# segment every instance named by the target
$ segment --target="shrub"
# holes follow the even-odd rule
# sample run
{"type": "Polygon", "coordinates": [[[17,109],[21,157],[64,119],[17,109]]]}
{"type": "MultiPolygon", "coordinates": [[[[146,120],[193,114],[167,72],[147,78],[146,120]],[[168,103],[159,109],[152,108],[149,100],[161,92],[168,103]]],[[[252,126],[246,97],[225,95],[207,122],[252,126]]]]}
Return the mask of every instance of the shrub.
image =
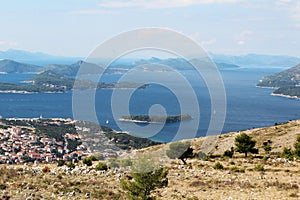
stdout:
{"type": "Polygon", "coordinates": [[[244,133],[241,134],[235,138],[235,142],[236,150],[237,152],[244,153],[246,158],[248,154],[248,152],[250,152],[256,153],[257,150],[254,148],[256,143],[256,141],[252,139],[253,138],[244,133]]]}
{"type": "Polygon", "coordinates": [[[169,149],[166,153],[169,158],[174,159],[180,159],[185,165],[186,163],[186,159],[188,158],[192,158],[194,157],[193,150],[190,146],[190,142],[175,142],[170,144],[169,149]]]}
{"type": "Polygon", "coordinates": [[[254,168],[255,171],[265,171],[264,166],[262,165],[256,165],[254,168]]]}
{"type": "Polygon", "coordinates": [[[223,155],[223,157],[225,157],[232,158],[234,153],[234,149],[233,146],[230,150],[226,150],[223,155]]]}
{"type": "Polygon", "coordinates": [[[212,167],[215,169],[224,169],[223,165],[219,162],[218,162],[212,167]]]}
{"type": "Polygon", "coordinates": [[[98,160],[95,155],[93,155],[89,157],[92,161],[97,161],[98,160]]]}
{"type": "Polygon", "coordinates": [[[85,158],[84,158],[82,162],[84,162],[82,163],[88,166],[92,166],[92,159],[89,157],[85,158]]]}
{"type": "Polygon", "coordinates": [[[299,159],[300,157],[300,134],[299,136],[298,134],[297,139],[294,145],[295,150],[295,154],[299,159]]]}
{"type": "Polygon", "coordinates": [[[235,162],[231,160],[229,163],[231,165],[235,165],[235,162]]]}
{"type": "Polygon", "coordinates": [[[150,194],[151,196],[151,191],[157,188],[161,188],[167,186],[168,184],[167,173],[168,175],[168,169],[166,168],[160,168],[153,171],[148,172],[132,173],[131,174],[132,180],[126,179],[128,178],[123,178],[121,181],[121,186],[123,190],[127,191],[127,195],[129,199],[151,199],[150,194]]]}
{"type": "Polygon", "coordinates": [[[132,164],[132,162],[130,158],[128,158],[121,161],[121,166],[124,167],[131,166],[132,164]]]}
{"type": "Polygon", "coordinates": [[[105,172],[108,168],[108,167],[104,162],[100,162],[96,165],[95,170],[97,171],[101,171],[105,170],[105,172]]]}
{"type": "Polygon", "coordinates": [[[4,190],[8,187],[6,185],[2,183],[1,185],[0,183],[0,190],[4,190]]]}
{"type": "Polygon", "coordinates": [[[57,163],[58,168],[59,167],[65,165],[65,161],[63,160],[58,160],[57,163]]]}
{"type": "Polygon", "coordinates": [[[294,157],[293,152],[291,149],[292,148],[284,147],[283,151],[281,152],[280,156],[289,160],[293,160],[294,157]]]}
{"type": "Polygon", "coordinates": [[[49,173],[51,171],[50,168],[51,167],[45,166],[42,168],[42,172],[45,173],[49,173]]]}
{"type": "Polygon", "coordinates": [[[73,162],[70,162],[66,163],[66,166],[70,169],[74,169],[75,168],[75,164],[73,162]]]}
{"type": "Polygon", "coordinates": [[[98,160],[104,160],[105,158],[103,154],[99,153],[97,154],[95,154],[94,157],[98,160]]]}
{"type": "Polygon", "coordinates": [[[234,172],[245,173],[245,169],[243,168],[239,168],[236,166],[234,166],[230,168],[230,171],[234,172]]]}
{"type": "Polygon", "coordinates": [[[109,167],[112,168],[118,168],[119,166],[118,160],[114,158],[111,158],[109,161],[109,167]]]}

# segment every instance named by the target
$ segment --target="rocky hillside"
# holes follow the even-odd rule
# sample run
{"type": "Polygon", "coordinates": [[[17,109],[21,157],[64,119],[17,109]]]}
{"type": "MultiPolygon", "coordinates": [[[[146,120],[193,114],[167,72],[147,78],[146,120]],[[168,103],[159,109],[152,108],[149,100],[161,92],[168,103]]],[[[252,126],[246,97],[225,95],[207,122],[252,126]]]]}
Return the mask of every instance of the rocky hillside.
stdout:
{"type": "MultiPolygon", "coordinates": [[[[132,168],[128,158],[135,162],[138,155],[147,155],[169,169],[167,186],[150,192],[157,199],[191,199],[195,200],[206,199],[300,199],[300,161],[293,161],[277,157],[284,147],[292,147],[300,130],[300,119],[283,124],[270,127],[248,130],[241,132],[230,133],[214,137],[216,142],[213,149],[209,152],[210,156],[201,158],[188,159],[187,165],[182,165],[181,161],[168,158],[165,154],[170,144],[163,144],[139,150],[135,150],[130,153],[121,155],[117,158],[113,158],[100,161],[93,161],[92,166],[86,166],[82,162],[74,163],[74,166],[57,166],[57,164],[0,165],[0,198],[5,199],[117,199],[126,199],[126,192],[122,189],[120,181],[124,178],[130,178],[132,168]],[[246,133],[254,138],[257,142],[256,146],[259,150],[259,155],[250,156],[245,159],[242,154],[235,153],[232,159],[220,156],[234,145],[234,138],[241,133],[246,133]],[[271,141],[272,151],[267,154],[262,149],[263,141],[271,141]],[[111,169],[97,171],[98,162],[105,162],[111,169]]],[[[197,138],[190,140],[195,153],[202,151],[210,144],[204,141],[215,141],[211,138],[197,138]]]]}

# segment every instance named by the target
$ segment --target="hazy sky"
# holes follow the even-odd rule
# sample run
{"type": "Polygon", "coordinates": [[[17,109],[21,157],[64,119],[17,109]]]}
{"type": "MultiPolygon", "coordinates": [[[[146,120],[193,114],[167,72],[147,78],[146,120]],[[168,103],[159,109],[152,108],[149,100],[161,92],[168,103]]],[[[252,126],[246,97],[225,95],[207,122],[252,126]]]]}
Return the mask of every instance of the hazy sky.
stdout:
{"type": "Polygon", "coordinates": [[[300,56],[300,0],[294,0],[134,0],[130,1],[120,0],[30,0],[0,0],[0,50],[5,50],[10,48],[44,52],[50,54],[68,56],[85,56],[103,41],[121,32],[142,27],[168,27],[189,36],[201,44],[205,49],[216,53],[235,54],[257,53],[272,54],[280,54],[300,56]]]}

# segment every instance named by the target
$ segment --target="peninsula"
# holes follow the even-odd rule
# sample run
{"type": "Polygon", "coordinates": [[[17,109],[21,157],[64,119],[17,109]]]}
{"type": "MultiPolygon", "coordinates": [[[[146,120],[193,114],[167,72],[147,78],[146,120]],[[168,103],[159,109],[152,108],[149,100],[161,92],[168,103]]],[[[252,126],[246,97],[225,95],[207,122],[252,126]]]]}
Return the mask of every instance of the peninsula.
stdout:
{"type": "Polygon", "coordinates": [[[263,78],[257,85],[259,87],[274,88],[275,90],[272,94],[272,95],[277,96],[279,96],[291,98],[300,98],[300,63],[296,66],[278,73],[274,74],[264,77],[263,78]]]}

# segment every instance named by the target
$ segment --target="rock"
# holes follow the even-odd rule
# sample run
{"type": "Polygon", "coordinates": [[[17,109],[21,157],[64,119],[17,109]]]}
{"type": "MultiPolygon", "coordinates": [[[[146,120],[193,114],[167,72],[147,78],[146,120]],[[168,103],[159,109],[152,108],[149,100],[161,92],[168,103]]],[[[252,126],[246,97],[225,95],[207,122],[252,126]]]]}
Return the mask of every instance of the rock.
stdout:
{"type": "Polygon", "coordinates": [[[90,198],[90,193],[86,193],[85,196],[85,198],[90,198]]]}

